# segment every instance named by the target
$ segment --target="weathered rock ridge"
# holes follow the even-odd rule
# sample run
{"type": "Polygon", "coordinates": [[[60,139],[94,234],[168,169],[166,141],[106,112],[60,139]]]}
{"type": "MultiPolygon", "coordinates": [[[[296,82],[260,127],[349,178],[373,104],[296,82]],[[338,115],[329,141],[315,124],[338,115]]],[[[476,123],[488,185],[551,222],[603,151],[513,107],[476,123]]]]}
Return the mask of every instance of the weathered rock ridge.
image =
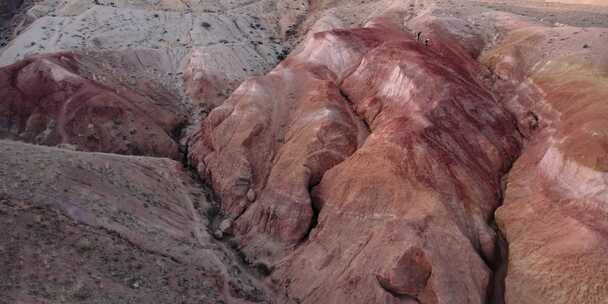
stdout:
{"type": "Polygon", "coordinates": [[[268,75],[244,83],[225,104],[211,112],[190,155],[200,174],[209,178],[221,201],[224,212],[234,222],[236,237],[242,250],[253,260],[275,270],[271,278],[285,287],[289,295],[303,303],[352,301],[365,303],[414,298],[421,303],[484,303],[491,274],[486,263],[493,263],[496,235],[489,225],[494,209],[500,204],[501,178],[520,151],[520,137],[514,117],[495,99],[482,82],[470,76],[481,72],[481,67],[459,45],[443,40],[444,55],[416,40],[411,34],[391,29],[392,25],[378,19],[367,28],[316,33],[307,41],[301,52],[291,56],[268,75]],[[293,75],[304,67],[321,72],[312,79],[321,78],[329,89],[311,88],[308,71],[293,75]],[[275,255],[284,256],[283,247],[294,249],[278,264],[275,255]],[[361,143],[367,132],[356,124],[369,126],[370,135],[361,143]],[[334,103],[334,109],[323,107],[324,103],[334,103]],[[249,197],[250,192],[259,194],[258,199],[249,197]],[[293,151],[309,153],[301,157],[293,151]]]}
{"type": "MultiPolygon", "coordinates": [[[[117,84],[110,87],[82,76],[93,58],[71,53],[33,57],[10,66],[0,69],[0,115],[0,136],[46,145],[72,145],[81,150],[166,157],[177,159],[179,155],[178,146],[173,137],[179,134],[179,127],[185,122],[186,118],[179,106],[168,102],[177,97],[161,90],[154,92],[153,85],[146,86],[149,91],[145,95],[117,84]]],[[[89,71],[93,76],[96,71],[89,71]]]]}
{"type": "Polygon", "coordinates": [[[488,61],[505,82],[520,84],[512,104],[519,108],[523,106],[534,112],[539,129],[510,172],[503,206],[497,211],[496,220],[508,243],[509,259],[505,293],[505,303],[601,303],[608,298],[608,270],[605,259],[608,248],[608,236],[605,222],[607,197],[606,160],[608,141],[605,132],[607,121],[608,108],[605,102],[608,92],[605,87],[608,58],[604,51],[608,45],[605,39],[595,40],[606,33],[599,29],[585,29],[579,35],[577,28],[555,28],[527,27],[514,31],[506,37],[502,45],[488,55],[488,61]],[[593,48],[583,46],[594,41],[593,48]]]}
{"type": "Polygon", "coordinates": [[[608,297],[607,157],[608,143],[607,127],[608,11],[603,7],[533,1],[471,1],[317,0],[313,1],[241,0],[201,1],[181,0],[46,0],[25,2],[8,25],[10,44],[0,47],[0,225],[6,233],[0,236],[0,302],[81,303],[140,303],[403,303],[407,304],[472,303],[555,303],[602,304],[608,297]]]}

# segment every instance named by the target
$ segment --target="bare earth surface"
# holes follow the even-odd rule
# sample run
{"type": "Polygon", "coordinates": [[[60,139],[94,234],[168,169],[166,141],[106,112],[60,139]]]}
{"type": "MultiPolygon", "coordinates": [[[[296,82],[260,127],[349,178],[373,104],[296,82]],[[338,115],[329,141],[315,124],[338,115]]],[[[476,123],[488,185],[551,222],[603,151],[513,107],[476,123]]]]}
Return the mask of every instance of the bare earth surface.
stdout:
{"type": "Polygon", "coordinates": [[[305,0],[199,0],[10,0],[0,4],[0,230],[0,303],[217,303],[604,304],[608,298],[608,1],[305,0]]]}

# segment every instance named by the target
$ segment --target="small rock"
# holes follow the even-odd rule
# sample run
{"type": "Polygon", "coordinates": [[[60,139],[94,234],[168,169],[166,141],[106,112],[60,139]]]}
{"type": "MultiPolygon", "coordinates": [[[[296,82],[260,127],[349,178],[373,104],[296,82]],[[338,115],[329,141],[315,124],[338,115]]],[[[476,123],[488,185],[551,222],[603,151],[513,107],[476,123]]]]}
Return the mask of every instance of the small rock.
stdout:
{"type": "Polygon", "coordinates": [[[72,144],[66,143],[62,143],[56,146],[57,148],[69,150],[74,151],[78,151],[78,147],[72,144]]]}
{"type": "Polygon", "coordinates": [[[92,290],[86,286],[82,286],[76,290],[73,295],[75,299],[80,300],[80,301],[85,300],[91,297],[92,295],[92,290]]]}
{"type": "Polygon", "coordinates": [[[197,166],[197,172],[201,175],[207,174],[205,173],[207,172],[206,169],[207,169],[206,166],[203,162],[200,162],[197,166]]]}
{"type": "Polygon", "coordinates": [[[254,202],[256,198],[256,193],[254,189],[250,188],[247,193],[246,196],[249,202],[254,202]]]}
{"type": "Polygon", "coordinates": [[[78,251],[83,252],[89,251],[89,250],[93,249],[93,244],[86,238],[82,238],[78,240],[75,245],[78,250],[78,251]]]}
{"type": "Polygon", "coordinates": [[[131,279],[129,283],[130,287],[134,289],[139,289],[141,287],[142,283],[139,278],[133,278],[135,279],[131,279]]]}
{"type": "Polygon", "coordinates": [[[230,235],[232,232],[232,226],[233,222],[232,219],[224,219],[220,224],[213,234],[213,236],[217,239],[221,239],[225,237],[223,236],[230,235]]]}
{"type": "Polygon", "coordinates": [[[589,48],[591,47],[587,44],[584,44],[583,47],[585,49],[589,48]]]}
{"type": "Polygon", "coordinates": [[[223,234],[230,234],[233,222],[232,219],[224,219],[220,224],[218,228],[222,233],[223,234]]]}

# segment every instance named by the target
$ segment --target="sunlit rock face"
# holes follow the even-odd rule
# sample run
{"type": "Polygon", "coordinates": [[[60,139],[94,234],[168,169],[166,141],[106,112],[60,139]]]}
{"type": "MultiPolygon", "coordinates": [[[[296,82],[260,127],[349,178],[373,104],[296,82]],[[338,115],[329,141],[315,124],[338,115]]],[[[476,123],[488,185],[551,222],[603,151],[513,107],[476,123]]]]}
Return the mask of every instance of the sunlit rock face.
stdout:
{"type": "Polygon", "coordinates": [[[295,252],[291,261],[280,267],[280,272],[290,278],[283,281],[295,296],[311,303],[323,299],[345,299],[364,302],[415,300],[421,303],[484,303],[490,273],[483,259],[491,262],[494,252],[494,234],[487,224],[499,202],[500,177],[518,153],[519,141],[513,117],[493,99],[492,95],[474,80],[455,72],[463,66],[437,54],[405,36],[392,42],[386,42],[366,54],[358,68],[342,83],[342,89],[371,130],[371,134],[364,145],[351,157],[327,173],[313,194],[320,210],[318,224],[305,244],[295,252]],[[314,278],[296,269],[314,268],[323,275],[314,278]]]}
{"type": "MultiPolygon", "coordinates": [[[[367,129],[352,110],[348,102],[342,95],[336,83],[342,76],[343,71],[330,69],[326,63],[332,64],[333,56],[347,62],[339,67],[355,67],[360,51],[339,53],[319,52],[318,45],[310,48],[284,62],[266,76],[250,79],[240,86],[226,102],[212,112],[202,125],[190,151],[190,158],[200,174],[207,176],[222,201],[222,206],[227,217],[234,221],[240,235],[253,251],[260,252],[260,258],[265,259],[275,254],[282,254],[272,249],[275,237],[279,243],[276,247],[291,247],[302,241],[310,227],[313,215],[309,189],[318,183],[326,171],[349,156],[360,146],[367,135],[367,129]],[[273,237],[269,239],[263,238],[265,234],[273,237]]],[[[313,39],[328,51],[333,43],[365,47],[371,42],[365,40],[363,34],[344,31],[336,34],[319,34],[313,39]]]]}
{"type": "Polygon", "coordinates": [[[52,54],[30,58],[0,69],[0,136],[45,145],[68,145],[79,150],[179,158],[178,145],[173,138],[185,120],[181,107],[173,103],[177,97],[165,90],[153,87],[153,83],[140,83],[140,92],[120,85],[115,81],[107,81],[114,86],[107,86],[92,79],[105,74],[96,66],[95,59],[84,55],[69,53],[52,54]]]}
{"type": "Polygon", "coordinates": [[[508,243],[509,259],[505,293],[505,303],[602,303],[607,297],[608,267],[604,259],[608,250],[607,201],[607,166],[608,138],[606,134],[608,106],[605,101],[608,97],[606,70],[605,40],[599,39],[603,34],[601,29],[555,28],[531,27],[512,31],[489,57],[489,61],[499,75],[507,82],[519,78],[537,90],[532,99],[520,96],[517,100],[524,102],[534,114],[537,127],[536,133],[510,172],[503,206],[496,213],[497,222],[508,243]]]}
{"type": "Polygon", "coordinates": [[[337,30],[313,35],[300,53],[295,54],[268,75],[245,83],[224,105],[213,111],[201,130],[198,149],[191,150],[191,157],[201,173],[207,175],[221,199],[224,212],[234,221],[236,240],[252,262],[259,262],[274,271],[271,276],[294,299],[307,303],[345,301],[355,303],[389,302],[450,303],[485,303],[491,273],[487,265],[494,262],[495,234],[488,224],[500,202],[500,178],[519,152],[521,140],[515,119],[472,74],[480,69],[478,64],[455,44],[448,49],[458,57],[443,55],[388,24],[373,23],[373,27],[349,30],[337,30]],[[324,79],[329,88],[311,90],[311,79],[324,79]],[[314,77],[300,71],[296,77],[289,73],[303,69],[319,71],[314,77]],[[366,125],[370,133],[362,145],[358,138],[367,133],[356,125],[366,125]],[[290,158],[294,151],[310,151],[306,157],[290,158]],[[282,186],[287,175],[297,189],[282,186]],[[247,195],[251,192],[259,195],[253,200],[247,195]],[[325,103],[334,107],[324,111],[325,103]],[[300,119],[315,118],[307,123],[300,119]],[[319,108],[327,114],[319,116],[319,108]],[[276,256],[283,257],[277,264],[276,256]]]}

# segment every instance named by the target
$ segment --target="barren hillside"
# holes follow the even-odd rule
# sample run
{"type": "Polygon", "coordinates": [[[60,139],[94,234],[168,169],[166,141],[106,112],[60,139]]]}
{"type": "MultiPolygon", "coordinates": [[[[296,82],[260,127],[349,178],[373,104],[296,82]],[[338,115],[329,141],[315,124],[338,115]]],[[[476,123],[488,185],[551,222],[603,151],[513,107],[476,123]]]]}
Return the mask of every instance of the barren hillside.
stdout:
{"type": "Polygon", "coordinates": [[[608,304],[608,1],[304,0],[8,0],[0,4],[0,229],[0,303],[233,303],[608,304]]]}

